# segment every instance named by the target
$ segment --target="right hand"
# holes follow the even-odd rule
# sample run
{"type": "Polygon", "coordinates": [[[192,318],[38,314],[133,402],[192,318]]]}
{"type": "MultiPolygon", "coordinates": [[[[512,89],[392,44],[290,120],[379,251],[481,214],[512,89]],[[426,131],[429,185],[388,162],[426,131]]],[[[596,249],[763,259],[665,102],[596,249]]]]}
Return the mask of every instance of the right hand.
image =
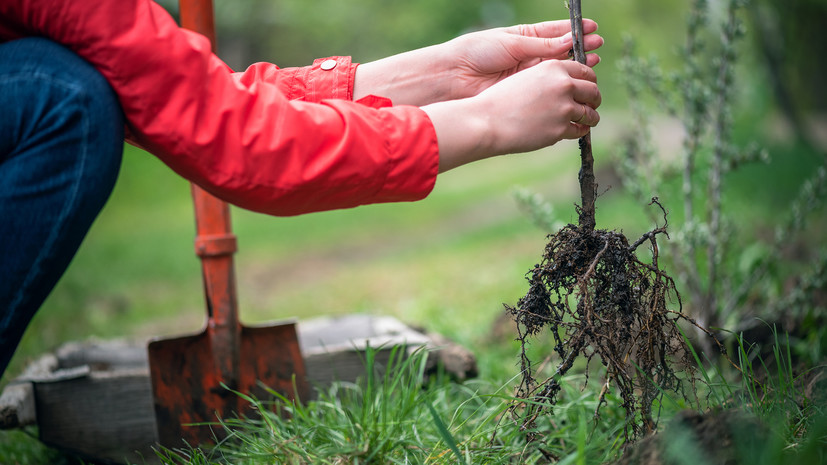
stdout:
{"type": "Polygon", "coordinates": [[[492,118],[494,139],[492,150],[497,154],[532,151],[553,144],[563,139],[576,139],[588,133],[590,128],[598,124],[600,117],[596,110],[602,100],[596,81],[595,72],[589,67],[573,61],[558,61],[554,60],[541,63],[493,86],[479,95],[481,106],[489,111],[492,118]]]}
{"type": "Polygon", "coordinates": [[[563,139],[574,139],[584,136],[600,119],[597,109],[602,99],[596,83],[596,75],[590,67],[573,61],[546,60],[532,67],[519,72],[495,84],[474,97],[430,105],[423,107],[435,125],[440,151],[440,172],[466,163],[496,155],[531,151],[554,144],[563,139]]]}

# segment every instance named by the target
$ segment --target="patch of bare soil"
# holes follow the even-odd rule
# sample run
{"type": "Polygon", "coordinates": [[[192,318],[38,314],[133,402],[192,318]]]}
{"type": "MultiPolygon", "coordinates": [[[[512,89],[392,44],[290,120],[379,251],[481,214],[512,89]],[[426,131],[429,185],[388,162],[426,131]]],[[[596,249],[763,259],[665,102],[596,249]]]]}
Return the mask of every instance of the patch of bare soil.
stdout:
{"type": "MultiPolygon", "coordinates": [[[[598,412],[611,385],[619,391],[627,418],[625,434],[627,440],[634,440],[655,430],[652,403],[666,392],[674,392],[683,398],[695,398],[695,362],[678,326],[679,321],[695,322],[668,307],[671,301],[681,306],[674,282],[658,265],[657,234],[666,234],[666,224],[648,233],[631,245],[621,233],[585,227],[569,225],[550,237],[541,262],[528,274],[529,290],[516,306],[505,306],[515,319],[522,348],[520,360],[522,380],[516,396],[531,401],[515,405],[512,411],[520,416],[529,441],[536,439],[533,429],[537,418],[543,414],[551,414],[561,388],[560,379],[570,371],[578,358],[585,360],[587,374],[592,360],[597,359],[606,369],[605,386],[598,399],[598,412]],[[561,361],[552,375],[541,381],[525,349],[531,338],[549,332],[554,342],[554,351],[561,361]],[[649,244],[653,259],[649,262],[640,261],[636,253],[637,247],[645,243],[649,244]]],[[[666,212],[654,198],[652,202],[663,210],[665,220],[666,212]]]]}
{"type": "MultiPolygon", "coordinates": [[[[774,440],[772,428],[754,416],[747,413],[745,408],[733,399],[732,408],[702,413],[691,411],[683,411],[673,418],[661,432],[648,436],[636,444],[629,446],[623,456],[611,465],[679,465],[689,463],[716,465],[736,465],[768,462],[761,456],[767,453],[769,444],[774,440]]],[[[789,425],[774,425],[777,429],[790,431],[797,442],[808,434],[809,423],[802,418],[812,414],[811,407],[824,405],[827,400],[827,367],[822,366],[801,372],[796,377],[787,399],[789,408],[780,419],[789,425]]],[[[759,386],[757,392],[761,398],[774,398],[778,395],[767,382],[759,386]]]]}
{"type": "Polygon", "coordinates": [[[661,433],[648,436],[626,452],[614,465],[677,465],[691,463],[710,465],[730,465],[752,463],[744,460],[756,452],[762,450],[769,437],[769,429],[756,419],[738,410],[725,410],[703,414],[692,411],[683,411],[676,416],[661,433]]]}

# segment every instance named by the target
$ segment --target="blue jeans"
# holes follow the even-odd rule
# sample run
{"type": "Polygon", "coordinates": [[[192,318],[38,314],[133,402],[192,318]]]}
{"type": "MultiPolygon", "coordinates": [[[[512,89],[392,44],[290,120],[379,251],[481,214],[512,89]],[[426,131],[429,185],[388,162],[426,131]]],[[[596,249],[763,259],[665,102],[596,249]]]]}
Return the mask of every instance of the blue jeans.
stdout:
{"type": "Polygon", "coordinates": [[[0,265],[0,376],[4,372],[29,322],[66,269],[92,223],[110,195],[119,171],[123,147],[123,116],[115,94],[101,75],[86,62],[62,46],[41,38],[28,38],[0,44],[0,265]]]}

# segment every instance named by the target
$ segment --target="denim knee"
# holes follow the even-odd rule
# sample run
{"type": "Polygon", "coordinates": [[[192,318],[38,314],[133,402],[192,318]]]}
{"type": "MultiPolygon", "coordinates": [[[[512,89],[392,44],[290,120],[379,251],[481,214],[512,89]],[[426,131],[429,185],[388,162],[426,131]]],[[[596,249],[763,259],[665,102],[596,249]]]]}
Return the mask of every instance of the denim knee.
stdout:
{"type": "MultiPolygon", "coordinates": [[[[88,195],[108,197],[118,175],[121,163],[124,132],[124,119],[117,97],[104,77],[87,62],[63,46],[48,39],[32,37],[20,39],[4,44],[4,61],[13,62],[13,71],[22,75],[58,80],[62,86],[73,91],[83,110],[86,122],[89,126],[94,138],[92,143],[102,148],[93,163],[84,163],[84,178],[96,180],[94,189],[89,189],[88,195]]],[[[65,94],[55,99],[66,99],[65,94]]]]}

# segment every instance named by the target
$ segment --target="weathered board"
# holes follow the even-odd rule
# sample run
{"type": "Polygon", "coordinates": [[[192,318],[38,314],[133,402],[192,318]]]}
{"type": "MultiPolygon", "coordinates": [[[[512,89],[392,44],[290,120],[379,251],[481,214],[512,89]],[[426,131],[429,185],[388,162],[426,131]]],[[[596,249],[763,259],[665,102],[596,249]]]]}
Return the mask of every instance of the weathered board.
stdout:
{"type": "MultiPolygon", "coordinates": [[[[0,428],[14,428],[37,423],[41,440],[46,444],[95,463],[158,463],[153,448],[157,442],[157,437],[146,347],[146,341],[88,341],[64,345],[53,354],[45,354],[4,390],[0,400],[0,428]]],[[[364,374],[364,350],[369,346],[377,349],[376,362],[380,367],[385,365],[392,349],[411,351],[424,346],[430,347],[428,365],[441,364],[453,376],[461,380],[476,375],[476,364],[472,353],[440,336],[416,331],[393,318],[364,315],[309,320],[298,324],[297,329],[310,385],[323,389],[335,381],[355,381],[364,374]]]]}
{"type": "Polygon", "coordinates": [[[41,440],[44,444],[66,451],[87,460],[120,463],[143,463],[143,459],[156,459],[152,447],[157,441],[152,394],[148,369],[132,369],[120,370],[90,371],[83,375],[50,381],[39,381],[34,383],[38,426],[41,440]]]}

